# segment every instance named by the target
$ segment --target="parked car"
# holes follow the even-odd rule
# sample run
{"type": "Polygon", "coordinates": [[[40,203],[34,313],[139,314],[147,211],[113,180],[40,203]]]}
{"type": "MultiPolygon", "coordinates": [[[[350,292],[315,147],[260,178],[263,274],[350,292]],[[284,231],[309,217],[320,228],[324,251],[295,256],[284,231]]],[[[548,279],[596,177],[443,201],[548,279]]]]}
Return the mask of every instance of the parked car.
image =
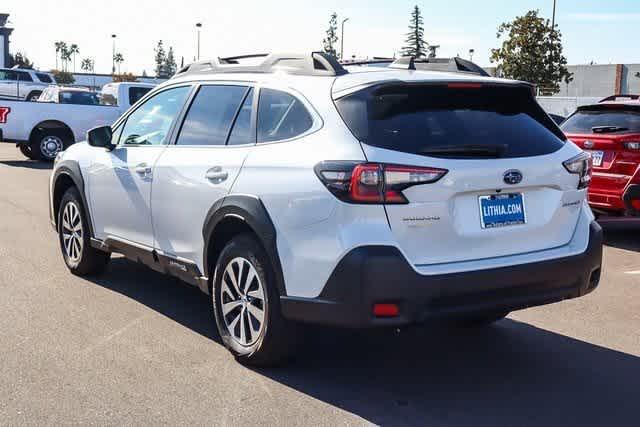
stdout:
{"type": "Polygon", "coordinates": [[[603,234],[585,200],[590,177],[589,156],[570,142],[534,99],[530,84],[463,73],[447,73],[415,70],[404,60],[405,69],[345,69],[330,55],[315,53],[307,55],[267,55],[259,65],[247,66],[238,57],[199,62],[183,68],[173,79],[153,90],[111,126],[90,130],[87,142],[74,145],[57,157],[50,183],[50,212],[65,264],[74,275],[102,273],[113,251],[195,285],[210,296],[217,327],[225,347],[242,363],[265,366],[286,360],[294,348],[300,322],[356,328],[399,327],[438,318],[453,318],[470,325],[483,325],[503,318],[511,311],[586,295],[599,285],[603,234]]]}
{"type": "Polygon", "coordinates": [[[589,203],[595,212],[606,215],[623,216],[640,216],[640,101],[637,95],[618,95],[606,98],[597,104],[581,106],[561,126],[567,137],[580,147],[590,152],[593,163],[593,180],[589,189],[588,197],[589,203]]]}
{"type": "Polygon", "coordinates": [[[16,100],[37,101],[42,92],[46,89],[48,85],[55,83],[54,77],[49,73],[29,69],[7,68],[0,68],[0,99],[16,100]]]}
{"type": "MultiPolygon", "coordinates": [[[[45,103],[46,102],[28,103],[16,101],[0,101],[0,141],[16,143],[24,155],[32,159],[52,161],[58,153],[77,141],[85,139],[86,131],[94,127],[111,124],[144,94],[152,89],[155,85],[145,83],[127,82],[106,84],[98,95],[99,104],[69,103],[65,102],[45,103]]],[[[87,96],[94,102],[95,98],[90,93],[78,95],[78,92],[73,92],[72,98],[87,96]]],[[[65,89],[62,93],[71,93],[71,89],[65,89]]]]}
{"type": "Polygon", "coordinates": [[[66,104],[87,105],[101,105],[100,93],[96,92],[84,87],[74,87],[51,85],[40,95],[38,102],[42,102],[66,104]]]}

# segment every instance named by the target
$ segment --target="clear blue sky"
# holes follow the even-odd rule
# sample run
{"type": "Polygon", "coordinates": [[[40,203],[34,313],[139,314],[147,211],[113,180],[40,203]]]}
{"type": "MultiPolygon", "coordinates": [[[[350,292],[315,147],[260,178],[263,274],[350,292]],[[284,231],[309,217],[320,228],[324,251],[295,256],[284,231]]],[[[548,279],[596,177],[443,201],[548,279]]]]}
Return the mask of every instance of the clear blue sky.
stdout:
{"type": "MultiPolygon", "coordinates": [[[[14,30],[11,49],[25,51],[42,69],[55,66],[54,40],[62,40],[80,45],[81,57],[95,58],[97,72],[109,72],[111,65],[111,33],[117,33],[117,50],[126,57],[122,69],[136,73],[153,69],[153,47],[160,38],[174,47],[179,61],[183,55],[188,63],[195,55],[195,22],[202,21],[202,57],[277,50],[304,51],[320,48],[330,12],[336,11],[340,18],[350,17],[345,27],[345,54],[363,56],[391,56],[402,47],[411,9],[416,2],[424,12],[426,38],[428,42],[441,45],[440,56],[460,55],[467,58],[470,47],[476,49],[474,60],[482,65],[489,65],[489,50],[497,46],[496,29],[499,24],[532,9],[539,9],[542,15],[551,17],[553,0],[450,0],[446,1],[362,0],[342,1],[274,0],[253,1],[189,0],[162,2],[147,0],[55,0],[3,0],[0,11],[9,13],[14,30]]],[[[640,0],[557,0],[556,21],[562,31],[566,55],[570,64],[589,63],[640,63],[640,0]]]]}

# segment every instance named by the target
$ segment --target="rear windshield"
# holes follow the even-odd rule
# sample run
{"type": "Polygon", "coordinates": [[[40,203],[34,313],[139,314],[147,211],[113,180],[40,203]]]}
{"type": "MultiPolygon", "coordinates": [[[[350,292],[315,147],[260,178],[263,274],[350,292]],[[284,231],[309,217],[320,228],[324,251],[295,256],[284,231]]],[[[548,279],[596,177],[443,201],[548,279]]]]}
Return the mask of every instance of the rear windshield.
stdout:
{"type": "Polygon", "coordinates": [[[59,102],[65,104],[95,105],[99,105],[100,101],[96,93],[92,92],[69,91],[65,92],[59,92],[59,102]]]}
{"type": "Polygon", "coordinates": [[[606,107],[602,106],[579,110],[566,120],[561,127],[563,131],[567,133],[588,134],[595,132],[632,132],[636,133],[640,132],[640,108],[636,109],[612,110],[612,107],[606,107]]]}
{"type": "Polygon", "coordinates": [[[469,85],[455,87],[444,84],[434,85],[384,84],[359,91],[336,101],[337,108],[350,129],[361,142],[374,146],[413,154],[452,158],[485,157],[513,158],[548,154],[561,148],[566,138],[555,124],[537,104],[529,88],[524,86],[491,86],[469,85]]]}
{"type": "Polygon", "coordinates": [[[36,75],[41,82],[46,83],[53,83],[52,77],[48,75],[43,73],[36,73],[36,75]]]}

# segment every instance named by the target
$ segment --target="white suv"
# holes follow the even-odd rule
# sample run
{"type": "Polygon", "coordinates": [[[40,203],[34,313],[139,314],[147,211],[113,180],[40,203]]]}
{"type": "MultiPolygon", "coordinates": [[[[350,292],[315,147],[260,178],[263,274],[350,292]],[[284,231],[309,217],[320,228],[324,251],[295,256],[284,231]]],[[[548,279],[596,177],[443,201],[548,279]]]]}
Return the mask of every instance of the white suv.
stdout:
{"type": "Polygon", "coordinates": [[[53,76],[49,73],[28,69],[8,68],[0,68],[0,99],[18,100],[22,100],[35,102],[46,88],[51,84],[56,84],[53,76]]]}
{"type": "Polygon", "coordinates": [[[585,295],[598,286],[603,236],[584,198],[590,178],[590,158],[566,138],[536,102],[531,85],[469,74],[416,71],[412,60],[404,60],[386,69],[364,67],[347,70],[327,55],[316,53],[308,55],[269,55],[259,65],[241,65],[237,57],[194,63],[145,96],[111,127],[96,128],[88,133],[88,143],[75,144],[57,158],[50,185],[51,216],[67,266],[75,275],[102,273],[113,251],[200,287],[212,300],[217,326],[225,345],[241,362],[259,365],[278,363],[291,352],[299,322],[352,327],[397,327],[440,317],[453,317],[475,325],[498,320],[511,311],[585,295]]]}

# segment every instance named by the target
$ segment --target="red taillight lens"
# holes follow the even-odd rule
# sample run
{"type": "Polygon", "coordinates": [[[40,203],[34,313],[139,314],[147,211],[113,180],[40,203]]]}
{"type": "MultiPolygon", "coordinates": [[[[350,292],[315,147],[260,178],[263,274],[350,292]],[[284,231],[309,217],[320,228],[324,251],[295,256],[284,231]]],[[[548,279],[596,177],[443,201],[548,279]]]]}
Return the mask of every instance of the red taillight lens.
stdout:
{"type": "Polygon", "coordinates": [[[578,189],[587,188],[591,182],[592,174],[592,160],[590,154],[583,152],[578,155],[562,163],[569,173],[579,175],[578,189]]]}
{"type": "Polygon", "coordinates": [[[445,175],[448,171],[444,169],[425,167],[419,167],[373,163],[343,162],[322,162],[315,167],[316,174],[330,191],[341,200],[349,203],[372,204],[405,204],[409,202],[401,192],[411,186],[436,182],[445,175]]]}
{"type": "Polygon", "coordinates": [[[0,123],[6,123],[7,118],[10,112],[11,112],[11,108],[9,107],[0,107],[0,123]]]}
{"type": "Polygon", "coordinates": [[[399,315],[399,308],[397,304],[389,303],[377,303],[379,304],[374,304],[373,308],[373,312],[374,316],[379,317],[395,317],[399,315]]]}

